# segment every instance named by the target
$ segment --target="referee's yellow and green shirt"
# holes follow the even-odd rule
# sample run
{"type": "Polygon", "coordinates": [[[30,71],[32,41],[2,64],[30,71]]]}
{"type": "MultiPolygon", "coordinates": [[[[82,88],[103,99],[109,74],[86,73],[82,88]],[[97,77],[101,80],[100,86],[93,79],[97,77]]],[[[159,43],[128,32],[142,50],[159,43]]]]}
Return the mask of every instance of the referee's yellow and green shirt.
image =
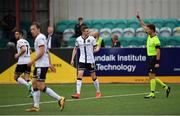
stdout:
{"type": "Polygon", "coordinates": [[[102,42],[102,40],[103,40],[100,36],[96,42],[96,45],[99,46],[101,46],[102,42]]]}
{"type": "Polygon", "coordinates": [[[157,55],[156,46],[160,46],[160,41],[158,37],[157,36],[157,35],[151,38],[150,35],[148,35],[146,47],[147,47],[147,55],[150,56],[156,56],[157,55]]]}

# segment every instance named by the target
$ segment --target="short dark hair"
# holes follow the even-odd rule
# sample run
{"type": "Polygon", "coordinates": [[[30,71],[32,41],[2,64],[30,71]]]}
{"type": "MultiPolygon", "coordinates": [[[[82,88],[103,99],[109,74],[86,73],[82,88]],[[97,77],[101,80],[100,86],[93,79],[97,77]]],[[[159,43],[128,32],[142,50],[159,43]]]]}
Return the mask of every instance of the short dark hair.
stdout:
{"type": "Polygon", "coordinates": [[[81,17],[79,17],[78,20],[83,20],[83,18],[81,17]]]}
{"type": "Polygon", "coordinates": [[[86,29],[88,29],[88,27],[86,26],[82,26],[81,28],[81,32],[82,32],[86,29]]]}
{"type": "Polygon", "coordinates": [[[40,29],[40,24],[37,22],[33,22],[32,25],[35,25],[37,29],[40,29]]]}
{"type": "Polygon", "coordinates": [[[23,36],[24,34],[22,30],[18,30],[14,31],[17,32],[21,35],[23,36]]]}
{"type": "Polygon", "coordinates": [[[148,27],[155,32],[156,32],[156,28],[154,24],[148,24],[147,27],[148,27]]]}

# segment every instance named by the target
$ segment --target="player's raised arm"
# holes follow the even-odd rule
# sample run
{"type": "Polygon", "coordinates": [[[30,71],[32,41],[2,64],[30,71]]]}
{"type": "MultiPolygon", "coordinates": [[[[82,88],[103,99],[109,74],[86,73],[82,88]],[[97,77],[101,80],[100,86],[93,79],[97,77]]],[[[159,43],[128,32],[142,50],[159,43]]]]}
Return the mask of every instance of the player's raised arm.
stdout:
{"type": "Polygon", "coordinates": [[[143,20],[141,18],[138,12],[136,13],[136,17],[140,23],[145,32],[147,32],[147,27],[143,20]]]}

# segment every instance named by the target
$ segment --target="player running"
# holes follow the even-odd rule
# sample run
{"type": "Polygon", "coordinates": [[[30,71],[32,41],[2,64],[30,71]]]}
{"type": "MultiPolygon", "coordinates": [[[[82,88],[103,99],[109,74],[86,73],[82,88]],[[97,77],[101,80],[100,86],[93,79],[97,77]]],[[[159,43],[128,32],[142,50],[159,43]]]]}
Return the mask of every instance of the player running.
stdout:
{"type": "Polygon", "coordinates": [[[38,112],[40,109],[39,103],[40,99],[40,91],[41,91],[52,97],[57,100],[61,111],[64,109],[65,99],[63,96],[60,96],[50,88],[45,85],[46,73],[47,75],[48,68],[49,68],[54,72],[56,71],[52,64],[51,65],[51,60],[50,55],[47,49],[47,43],[45,35],[43,35],[40,31],[40,26],[38,23],[34,22],[31,26],[31,31],[32,35],[35,39],[34,46],[36,54],[36,57],[29,62],[28,65],[30,66],[34,64],[35,62],[35,69],[33,75],[33,94],[34,106],[28,109],[25,110],[28,112],[38,112]]]}
{"type": "Polygon", "coordinates": [[[23,32],[21,31],[16,31],[15,33],[15,37],[17,41],[17,46],[16,44],[17,52],[15,55],[15,58],[19,60],[18,61],[15,71],[14,75],[14,79],[20,84],[25,85],[28,89],[29,94],[28,97],[32,97],[31,90],[31,86],[32,84],[29,78],[30,77],[31,67],[28,67],[27,65],[30,61],[30,46],[27,40],[23,39],[23,32]],[[21,75],[24,74],[24,78],[21,78],[21,75]]]}

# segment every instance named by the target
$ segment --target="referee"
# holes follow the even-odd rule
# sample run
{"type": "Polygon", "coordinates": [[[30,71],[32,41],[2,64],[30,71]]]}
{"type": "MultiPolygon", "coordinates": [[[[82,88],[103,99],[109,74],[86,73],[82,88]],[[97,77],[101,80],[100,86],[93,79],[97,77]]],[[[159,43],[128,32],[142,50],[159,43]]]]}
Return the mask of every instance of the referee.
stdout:
{"type": "Polygon", "coordinates": [[[156,82],[160,84],[166,91],[166,97],[168,97],[170,92],[170,87],[169,87],[165,84],[158,78],[156,76],[156,72],[157,70],[160,66],[160,41],[157,35],[156,36],[155,25],[153,24],[145,25],[145,24],[141,18],[140,17],[138,13],[137,14],[136,16],[142,27],[148,35],[146,45],[147,49],[148,61],[148,68],[150,83],[150,90],[151,90],[150,94],[144,97],[145,98],[155,98],[155,94],[156,82]]]}

